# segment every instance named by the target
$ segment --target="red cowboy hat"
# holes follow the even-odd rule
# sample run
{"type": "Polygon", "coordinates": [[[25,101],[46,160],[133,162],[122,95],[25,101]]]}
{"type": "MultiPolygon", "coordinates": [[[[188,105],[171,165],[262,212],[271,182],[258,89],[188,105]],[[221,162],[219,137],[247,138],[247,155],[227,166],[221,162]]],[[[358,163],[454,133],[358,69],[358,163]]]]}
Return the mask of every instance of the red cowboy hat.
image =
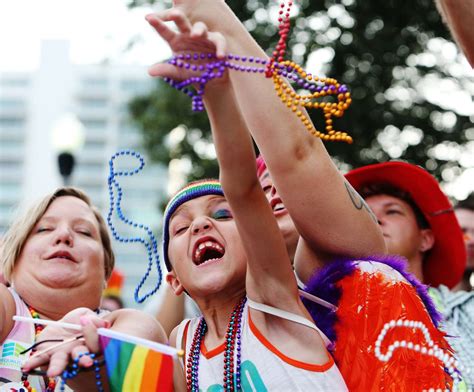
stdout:
{"type": "Polygon", "coordinates": [[[436,287],[443,284],[452,289],[461,279],[466,266],[466,251],[462,232],[454,213],[451,203],[440,188],[436,179],[425,170],[417,166],[403,162],[386,162],[365,166],[351,171],[344,176],[357,191],[369,184],[382,183],[389,184],[408,193],[424,215],[430,225],[435,237],[435,244],[429,252],[423,265],[424,283],[436,287]]]}

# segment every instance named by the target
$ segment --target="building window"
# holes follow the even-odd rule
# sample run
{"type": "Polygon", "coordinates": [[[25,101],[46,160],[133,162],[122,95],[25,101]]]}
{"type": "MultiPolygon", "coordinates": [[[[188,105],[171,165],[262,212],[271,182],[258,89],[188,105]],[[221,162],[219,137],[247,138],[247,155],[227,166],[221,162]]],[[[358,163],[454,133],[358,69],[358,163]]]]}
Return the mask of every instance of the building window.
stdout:
{"type": "Polygon", "coordinates": [[[82,83],[83,87],[90,88],[106,88],[108,85],[108,81],[107,79],[99,78],[83,78],[82,83]]]}
{"type": "Polygon", "coordinates": [[[0,78],[0,85],[4,87],[24,87],[28,86],[29,82],[29,80],[24,78],[10,78],[6,79],[0,78]]]}
{"type": "Polygon", "coordinates": [[[107,121],[104,119],[80,119],[80,120],[86,129],[91,130],[105,130],[107,125],[107,121]]]}
{"type": "Polygon", "coordinates": [[[108,100],[107,99],[99,98],[84,98],[79,100],[79,103],[82,107],[87,109],[106,108],[108,104],[108,100]]]}
{"type": "Polygon", "coordinates": [[[85,151],[89,151],[93,150],[94,151],[98,151],[98,150],[102,151],[105,149],[106,145],[105,141],[101,140],[95,140],[87,139],[84,144],[84,149],[85,151]]]}
{"type": "Polygon", "coordinates": [[[3,109],[24,109],[25,105],[25,104],[24,100],[4,98],[0,99],[0,108],[3,109]]]}
{"type": "Polygon", "coordinates": [[[20,129],[24,126],[24,119],[20,118],[10,117],[0,117],[0,128],[11,129],[19,130],[20,129]]]}

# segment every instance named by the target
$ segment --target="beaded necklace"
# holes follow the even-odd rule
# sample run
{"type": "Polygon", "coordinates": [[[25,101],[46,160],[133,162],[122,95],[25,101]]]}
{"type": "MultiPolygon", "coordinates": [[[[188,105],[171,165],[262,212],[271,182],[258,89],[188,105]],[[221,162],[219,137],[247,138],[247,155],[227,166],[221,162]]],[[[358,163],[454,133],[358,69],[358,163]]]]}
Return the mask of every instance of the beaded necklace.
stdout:
{"type": "Polygon", "coordinates": [[[189,96],[192,100],[192,111],[204,111],[203,97],[206,85],[209,81],[223,76],[226,68],[237,71],[253,73],[264,73],[266,77],[272,79],[278,96],[284,104],[299,118],[310,134],[325,141],[341,141],[351,144],[354,140],[345,132],[333,130],[333,117],[341,117],[352,102],[351,96],[346,86],[331,78],[320,78],[305,72],[301,66],[292,62],[284,60],[287,47],[287,40],[290,30],[290,12],[294,2],[290,0],[285,6],[285,0],[281,1],[279,9],[278,28],[279,40],[271,58],[267,59],[260,59],[250,56],[242,56],[230,54],[223,59],[217,59],[213,53],[189,53],[177,55],[170,59],[169,63],[177,67],[192,71],[197,74],[183,81],[176,81],[166,77],[162,78],[166,83],[189,96]],[[321,131],[317,130],[306,113],[304,109],[320,109],[324,112],[325,129],[321,131]],[[297,94],[284,79],[286,78],[305,90],[309,90],[309,94],[297,94]],[[322,98],[333,95],[337,97],[337,102],[322,101],[316,102],[311,101],[318,98],[322,98]],[[248,66],[237,64],[236,61],[253,63],[248,66]],[[204,59],[209,62],[203,64],[204,59]],[[195,86],[195,92],[191,87],[195,86]]]}
{"type": "Polygon", "coordinates": [[[140,304],[157,292],[161,284],[163,275],[160,264],[157,241],[153,231],[147,226],[134,221],[125,216],[121,205],[124,192],[119,182],[119,178],[124,177],[129,177],[138,173],[144,168],[145,164],[144,158],[137,152],[127,149],[116,152],[109,161],[109,175],[108,180],[109,198],[110,202],[107,217],[107,222],[113,236],[118,241],[124,243],[140,243],[144,245],[147,251],[148,261],[147,269],[135,290],[135,301],[140,304]],[[125,237],[120,234],[113,221],[115,211],[120,221],[134,229],[144,231],[146,235],[125,237]],[[158,277],[153,289],[150,289],[145,295],[141,296],[140,292],[152,270],[154,264],[158,277]],[[116,160],[125,157],[133,159],[139,163],[138,167],[128,170],[122,170],[116,167],[116,160]]]}
{"type": "MultiPolygon", "coordinates": [[[[56,382],[55,378],[44,377],[46,388],[45,392],[53,392],[56,387],[56,382]]],[[[35,388],[31,387],[28,381],[28,374],[22,372],[21,380],[23,384],[27,391],[35,392],[35,388]]],[[[38,319],[41,317],[36,310],[29,305],[27,305],[29,311],[33,319],[38,319]]],[[[39,324],[35,324],[34,329],[35,327],[35,341],[40,333],[41,333],[45,326],[39,324]]]]}
{"type": "MultiPolygon", "coordinates": [[[[223,380],[223,390],[227,392],[236,392],[241,390],[241,322],[243,312],[247,297],[243,297],[236,305],[230,317],[225,337],[224,363],[223,380]],[[236,363],[234,367],[234,352],[236,359],[236,363]]],[[[199,392],[199,365],[201,345],[207,330],[207,325],[203,317],[201,317],[193,338],[187,363],[186,378],[188,392],[199,392]]]]}
{"type": "Polygon", "coordinates": [[[275,62],[283,62],[287,45],[286,42],[290,28],[290,23],[289,19],[290,15],[290,11],[293,4],[293,2],[289,1],[287,6],[286,13],[284,10],[285,6],[284,1],[280,5],[279,16],[278,20],[279,24],[278,33],[280,37],[277,45],[275,50],[273,51],[273,55],[269,62],[268,62],[265,75],[269,78],[273,76],[274,72],[272,69],[275,62]]]}
{"type": "Polygon", "coordinates": [[[79,354],[77,358],[73,360],[72,366],[64,371],[61,377],[62,381],[60,385],[60,391],[63,392],[65,391],[65,385],[67,380],[74,378],[78,374],[79,370],[79,363],[80,359],[84,356],[89,356],[93,360],[93,364],[95,375],[97,391],[100,392],[104,392],[103,384],[101,379],[100,370],[100,364],[96,357],[95,353],[86,352],[79,354]]]}
{"type": "Polygon", "coordinates": [[[453,378],[454,383],[453,388],[454,391],[458,390],[458,385],[461,380],[462,369],[459,363],[453,355],[448,351],[444,350],[433,341],[427,328],[423,322],[412,320],[392,320],[384,325],[376,340],[374,354],[382,362],[389,362],[396,350],[411,350],[421,354],[439,359],[443,364],[446,373],[453,378]],[[414,343],[410,341],[403,340],[399,341],[395,341],[388,346],[384,355],[381,348],[385,338],[389,330],[398,328],[417,329],[424,335],[424,342],[414,343]]]}
{"type": "Polygon", "coordinates": [[[229,54],[223,60],[218,60],[214,54],[209,53],[179,54],[168,61],[170,65],[194,71],[197,75],[180,82],[167,78],[162,78],[167,84],[192,98],[192,111],[204,111],[204,105],[202,100],[206,84],[213,79],[222,77],[226,68],[236,71],[262,74],[270,68],[276,93],[284,105],[294,113],[312,135],[326,141],[342,141],[350,144],[354,140],[345,132],[333,130],[333,117],[342,117],[352,102],[350,93],[345,85],[332,78],[321,78],[304,71],[302,67],[291,61],[274,62],[274,59],[267,59],[229,54]],[[324,112],[325,130],[320,132],[316,129],[303,108],[310,109],[320,109],[324,112]],[[310,93],[304,94],[297,94],[285,79],[289,80],[310,93]],[[334,96],[338,102],[324,101],[325,97],[334,96]],[[195,64],[204,60],[211,61],[206,64],[195,64]],[[189,87],[196,86],[195,92],[189,87]]]}

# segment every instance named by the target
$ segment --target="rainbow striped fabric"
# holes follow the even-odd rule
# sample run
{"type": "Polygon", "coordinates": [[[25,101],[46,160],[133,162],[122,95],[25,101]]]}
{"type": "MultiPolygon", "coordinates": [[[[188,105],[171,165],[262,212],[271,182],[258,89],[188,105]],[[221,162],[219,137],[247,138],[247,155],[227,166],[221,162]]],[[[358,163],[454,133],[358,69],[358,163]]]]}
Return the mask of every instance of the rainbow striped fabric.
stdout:
{"type": "Polygon", "coordinates": [[[172,271],[172,267],[168,257],[169,233],[169,224],[171,217],[178,208],[183,204],[191,200],[202,196],[211,195],[217,195],[224,196],[223,190],[219,181],[214,179],[197,180],[190,183],[180,190],[172,197],[168,203],[164,213],[163,226],[163,257],[168,271],[172,271]]]}
{"type": "Polygon", "coordinates": [[[133,337],[106,329],[98,329],[100,345],[103,351],[110,388],[112,392],[132,392],[173,391],[173,356],[176,356],[176,350],[170,347],[146,340],[133,337]]]}

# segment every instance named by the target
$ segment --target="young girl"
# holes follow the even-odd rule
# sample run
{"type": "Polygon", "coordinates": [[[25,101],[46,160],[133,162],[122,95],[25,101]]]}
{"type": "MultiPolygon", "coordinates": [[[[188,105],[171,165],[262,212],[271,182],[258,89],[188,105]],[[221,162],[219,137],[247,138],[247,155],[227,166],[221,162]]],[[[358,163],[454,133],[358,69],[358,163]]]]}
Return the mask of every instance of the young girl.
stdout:
{"type": "Polygon", "coordinates": [[[165,212],[164,239],[164,256],[169,272],[166,279],[177,295],[185,291],[197,302],[203,317],[184,321],[171,334],[171,342],[186,351],[184,364],[188,390],[215,391],[222,387],[226,390],[287,390],[335,391],[346,390],[344,382],[325,346],[326,338],[314,325],[299,298],[297,287],[283,240],[264,194],[256,178],[254,166],[245,171],[255,177],[253,181],[247,181],[239,175],[237,184],[227,176],[227,169],[224,163],[221,177],[228,196],[227,200],[218,181],[207,180],[189,184],[170,201],[165,212]]]}

